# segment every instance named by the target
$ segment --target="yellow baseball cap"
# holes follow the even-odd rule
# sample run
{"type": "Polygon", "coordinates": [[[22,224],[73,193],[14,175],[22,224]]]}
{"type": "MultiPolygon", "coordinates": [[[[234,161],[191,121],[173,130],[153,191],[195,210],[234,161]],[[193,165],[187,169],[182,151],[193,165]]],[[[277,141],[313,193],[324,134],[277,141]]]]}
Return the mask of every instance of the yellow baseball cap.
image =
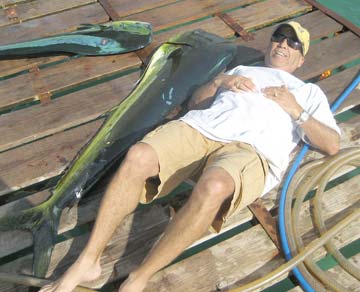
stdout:
{"type": "Polygon", "coordinates": [[[280,24],[276,30],[277,31],[281,30],[284,26],[290,26],[293,30],[298,40],[302,45],[303,56],[304,55],[305,56],[308,51],[310,42],[310,36],[309,31],[300,25],[300,23],[294,21],[290,21],[286,23],[280,24]]]}

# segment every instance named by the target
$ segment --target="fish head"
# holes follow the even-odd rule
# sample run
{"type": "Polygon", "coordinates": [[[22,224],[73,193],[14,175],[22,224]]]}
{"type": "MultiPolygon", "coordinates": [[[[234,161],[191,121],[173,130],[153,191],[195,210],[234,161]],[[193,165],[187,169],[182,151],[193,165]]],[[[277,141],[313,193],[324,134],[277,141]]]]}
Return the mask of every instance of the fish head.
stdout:
{"type": "Polygon", "coordinates": [[[126,48],[122,47],[120,43],[117,41],[113,39],[107,38],[99,38],[98,43],[97,45],[99,49],[98,54],[106,55],[109,54],[115,54],[120,53],[126,50],[126,48]]]}

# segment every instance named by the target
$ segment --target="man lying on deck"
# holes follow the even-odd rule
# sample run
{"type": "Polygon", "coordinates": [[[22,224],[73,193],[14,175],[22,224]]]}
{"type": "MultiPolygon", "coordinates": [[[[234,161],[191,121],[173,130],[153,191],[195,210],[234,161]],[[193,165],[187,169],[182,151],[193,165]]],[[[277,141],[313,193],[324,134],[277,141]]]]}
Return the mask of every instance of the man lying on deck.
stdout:
{"type": "Polygon", "coordinates": [[[289,155],[301,138],[328,155],[337,154],[339,147],[339,130],[330,110],[326,97],[319,87],[313,84],[306,84],[291,74],[302,65],[309,46],[309,32],[296,22],[289,22],[278,27],[273,34],[265,56],[265,67],[239,66],[223,74],[218,75],[213,81],[199,88],[189,102],[190,111],[178,120],[172,121],[152,131],[139,142],[131,147],[104,195],[89,241],[77,260],[61,278],[52,285],[43,287],[41,291],[70,292],[76,286],[99,277],[101,273],[100,257],[116,228],[126,216],[134,211],[139,202],[146,203],[167,194],[177,185],[190,177],[199,177],[188,201],[174,217],[162,236],[142,263],[118,289],[122,292],[139,292],[144,289],[148,280],[158,271],[170,263],[188,247],[203,235],[211,227],[219,232],[223,223],[235,210],[246,206],[279,183],[289,163],[289,155]]]}

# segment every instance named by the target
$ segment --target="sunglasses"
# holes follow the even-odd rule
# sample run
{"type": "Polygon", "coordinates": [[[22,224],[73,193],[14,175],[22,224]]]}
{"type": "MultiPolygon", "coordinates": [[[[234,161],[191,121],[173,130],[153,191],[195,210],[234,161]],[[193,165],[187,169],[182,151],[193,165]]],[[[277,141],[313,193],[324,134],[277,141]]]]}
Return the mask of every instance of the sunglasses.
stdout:
{"type": "Polygon", "coordinates": [[[271,40],[272,42],[276,42],[281,43],[285,38],[287,41],[287,45],[291,48],[295,50],[299,50],[302,54],[302,44],[299,42],[291,38],[279,33],[276,33],[272,35],[271,40]]]}

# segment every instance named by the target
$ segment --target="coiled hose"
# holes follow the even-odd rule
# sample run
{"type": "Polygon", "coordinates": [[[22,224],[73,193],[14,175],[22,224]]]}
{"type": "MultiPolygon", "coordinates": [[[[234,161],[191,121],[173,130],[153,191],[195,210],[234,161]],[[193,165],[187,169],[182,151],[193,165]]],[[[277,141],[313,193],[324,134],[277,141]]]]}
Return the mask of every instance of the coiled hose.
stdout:
{"type": "MultiPolygon", "coordinates": [[[[288,218],[285,213],[287,208],[286,205],[288,190],[290,183],[294,176],[303,158],[307,152],[310,146],[305,145],[300,152],[297,157],[293,165],[290,170],[288,175],[285,181],[281,194],[279,204],[279,230],[281,242],[284,254],[287,260],[291,260],[292,256],[288,240],[289,236],[287,236],[287,228],[289,229],[292,227],[287,227],[286,223],[288,218]]],[[[335,112],[341,104],[345,101],[348,96],[358,85],[360,81],[360,74],[359,72],[350,84],[338,98],[331,107],[331,111],[335,112]]],[[[305,279],[310,277],[308,273],[304,276],[298,268],[294,268],[293,273],[296,277],[303,289],[308,292],[315,292],[310,283],[305,279]]],[[[316,288],[320,289],[319,282],[315,282],[317,283],[316,288]]],[[[304,272],[303,268],[300,269],[304,272]]],[[[321,290],[315,290],[320,292],[321,290]]]]}
{"type": "MultiPolygon", "coordinates": [[[[346,271],[359,280],[359,270],[350,263],[336,250],[331,242],[328,242],[336,233],[360,216],[360,211],[358,206],[354,212],[328,231],[325,232],[325,226],[320,214],[319,202],[328,179],[338,170],[346,165],[359,165],[359,148],[342,151],[337,156],[314,161],[305,166],[298,171],[299,165],[310,147],[306,144],[298,154],[285,180],[280,197],[279,206],[279,230],[282,247],[287,262],[269,274],[257,280],[238,288],[230,290],[232,292],[247,292],[257,290],[273,282],[282,275],[292,270],[303,289],[308,292],[322,291],[326,291],[323,284],[331,286],[336,291],[347,291],[346,288],[326,277],[322,271],[320,271],[320,276],[315,275],[326,282],[321,283],[308,272],[302,263],[303,260],[316,274],[320,270],[305,258],[324,244],[326,244],[326,248],[346,271]],[[317,197],[313,202],[315,224],[322,235],[304,248],[296,226],[299,214],[299,207],[303,200],[298,199],[294,206],[294,211],[295,219],[291,220],[291,206],[293,199],[293,195],[287,195],[301,184],[304,192],[302,196],[305,196],[311,188],[318,184],[317,197]],[[312,187],[304,185],[312,174],[316,174],[321,171],[326,178],[318,182],[312,182],[312,187]],[[292,258],[292,251],[295,255],[296,247],[302,251],[292,258]],[[310,172],[306,179],[302,179],[307,171],[310,172]],[[316,290],[314,290],[309,281],[314,285],[316,290]],[[290,182],[292,185],[289,191],[290,182]],[[324,160],[328,160],[325,164],[324,160]]],[[[348,96],[358,85],[360,81],[360,75],[359,73],[333,104],[330,111],[335,112],[348,96]]],[[[321,180],[321,174],[316,177],[321,180]]]]}

